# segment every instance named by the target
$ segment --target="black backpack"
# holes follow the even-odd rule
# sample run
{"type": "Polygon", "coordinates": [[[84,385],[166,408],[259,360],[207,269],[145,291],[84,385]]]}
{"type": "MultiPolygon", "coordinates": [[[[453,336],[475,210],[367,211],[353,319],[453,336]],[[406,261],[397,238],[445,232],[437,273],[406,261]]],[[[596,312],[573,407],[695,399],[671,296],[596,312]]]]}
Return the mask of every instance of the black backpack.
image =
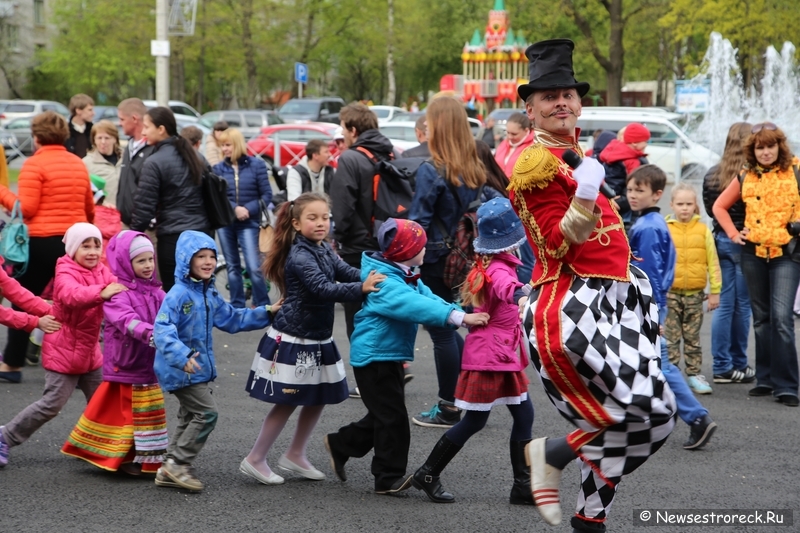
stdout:
{"type": "Polygon", "coordinates": [[[375,173],[372,180],[373,198],[373,211],[371,219],[371,235],[376,237],[381,224],[390,218],[407,219],[413,196],[413,190],[404,166],[398,166],[396,161],[392,159],[386,160],[381,160],[364,147],[357,147],[356,150],[368,157],[375,167],[375,173]]]}

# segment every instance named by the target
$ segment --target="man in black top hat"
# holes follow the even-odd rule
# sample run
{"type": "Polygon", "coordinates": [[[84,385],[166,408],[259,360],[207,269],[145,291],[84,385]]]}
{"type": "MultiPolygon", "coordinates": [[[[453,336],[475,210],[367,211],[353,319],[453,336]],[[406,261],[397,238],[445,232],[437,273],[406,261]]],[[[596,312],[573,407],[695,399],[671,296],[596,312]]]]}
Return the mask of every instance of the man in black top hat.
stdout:
{"type": "Polygon", "coordinates": [[[559,487],[562,470],[573,460],[580,458],[581,490],[571,524],[574,532],[602,532],[618,483],[660,448],[674,427],[675,399],[660,369],[657,307],[646,275],[628,263],[631,253],[620,217],[606,197],[598,194],[605,172],[600,162],[587,157],[574,171],[562,160],[567,149],[583,155],[577,139],[576,123],[581,111],[581,99],[589,90],[589,84],[575,80],[572,65],[573,41],[557,39],[532,44],[525,52],[530,62],[530,82],[517,90],[534,125],[536,142],[520,154],[511,177],[510,197],[538,257],[532,275],[530,299],[524,306],[524,326],[530,342],[531,359],[539,372],[546,392],[560,413],[578,428],[565,437],[533,439],[525,451],[530,470],[533,498],[542,517],[552,526],[561,523],[559,487]]]}

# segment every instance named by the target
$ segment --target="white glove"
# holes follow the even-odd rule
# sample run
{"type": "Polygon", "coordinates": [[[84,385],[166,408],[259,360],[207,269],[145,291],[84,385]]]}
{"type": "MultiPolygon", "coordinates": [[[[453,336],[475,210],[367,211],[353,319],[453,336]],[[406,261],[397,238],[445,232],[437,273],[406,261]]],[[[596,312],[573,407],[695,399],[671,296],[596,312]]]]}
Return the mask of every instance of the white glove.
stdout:
{"type": "Polygon", "coordinates": [[[602,164],[594,158],[583,158],[581,165],[573,171],[573,178],[579,183],[574,197],[585,200],[595,201],[599,192],[599,188],[605,178],[605,170],[602,164]]]}

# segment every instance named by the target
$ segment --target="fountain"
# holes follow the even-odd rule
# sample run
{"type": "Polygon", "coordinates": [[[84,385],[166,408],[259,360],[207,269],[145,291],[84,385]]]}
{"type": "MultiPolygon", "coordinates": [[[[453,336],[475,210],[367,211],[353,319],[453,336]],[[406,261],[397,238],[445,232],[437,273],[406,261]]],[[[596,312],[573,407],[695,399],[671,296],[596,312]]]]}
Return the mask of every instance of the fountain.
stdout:
{"type": "Polygon", "coordinates": [[[722,154],[728,130],[733,123],[743,121],[754,123],[769,121],[778,125],[793,143],[795,150],[800,149],[800,82],[794,60],[795,46],[789,42],[785,42],[780,53],[772,45],[766,49],[764,75],[760,82],[760,91],[753,87],[745,88],[736,58],[737,50],[717,32],[713,32],[702,65],[702,72],[692,80],[692,84],[710,84],[709,108],[703,115],[696,117],[696,127],[690,127],[692,138],[717,153],[722,154]]]}

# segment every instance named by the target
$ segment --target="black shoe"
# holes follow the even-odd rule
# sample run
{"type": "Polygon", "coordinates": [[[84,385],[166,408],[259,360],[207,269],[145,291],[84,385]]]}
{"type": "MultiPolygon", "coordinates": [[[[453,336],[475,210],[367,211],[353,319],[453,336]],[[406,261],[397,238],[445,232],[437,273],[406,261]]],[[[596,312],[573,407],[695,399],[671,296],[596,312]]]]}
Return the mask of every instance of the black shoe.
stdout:
{"type": "Polygon", "coordinates": [[[414,377],[410,370],[410,364],[408,363],[403,363],[404,381],[404,386],[410,382],[414,377]]]}
{"type": "Polygon", "coordinates": [[[4,380],[11,383],[20,383],[22,380],[22,373],[19,371],[8,371],[6,372],[0,372],[0,380],[4,380]]]}
{"type": "Polygon", "coordinates": [[[450,428],[459,422],[461,418],[461,411],[449,409],[443,406],[442,401],[433,406],[431,410],[427,412],[423,412],[416,416],[412,417],[412,422],[418,426],[427,427],[433,427],[450,428]]]}
{"type": "Polygon", "coordinates": [[[532,496],[530,470],[525,458],[525,447],[532,439],[521,441],[510,440],[510,456],[514,480],[509,499],[509,503],[513,505],[534,505],[534,501],[532,496]]]}
{"type": "Polygon", "coordinates": [[[349,457],[335,451],[330,445],[329,440],[329,435],[324,436],[324,445],[329,454],[331,467],[335,474],[342,482],[347,481],[346,471],[344,467],[349,457]]]}
{"type": "Polygon", "coordinates": [[[759,385],[749,390],[748,393],[749,396],[757,397],[768,396],[772,395],[773,391],[773,388],[759,385]]]}
{"type": "Polygon", "coordinates": [[[800,398],[792,394],[782,394],[776,398],[776,401],[784,405],[792,407],[796,407],[800,405],[800,398]]]}
{"type": "Polygon", "coordinates": [[[376,494],[385,495],[392,495],[406,490],[411,487],[412,483],[412,475],[407,475],[396,480],[389,489],[376,489],[375,492],[376,494]]]}
{"type": "Polygon", "coordinates": [[[689,439],[683,444],[683,448],[689,450],[698,450],[705,446],[710,440],[717,428],[717,424],[707,415],[697,419],[690,427],[690,432],[689,439]]]}
{"type": "Polygon", "coordinates": [[[423,490],[431,501],[438,503],[451,503],[455,501],[454,496],[450,493],[445,491],[440,482],[440,475],[442,471],[453,458],[459,452],[462,447],[449,440],[446,436],[442,436],[436,444],[431,452],[424,465],[419,468],[412,477],[412,485],[419,490],[423,490]]]}
{"type": "Polygon", "coordinates": [[[358,387],[357,386],[350,389],[349,390],[349,398],[358,399],[362,398],[361,397],[360,392],[358,387]]]}
{"type": "Polygon", "coordinates": [[[40,363],[40,359],[41,347],[33,343],[34,342],[29,342],[26,352],[25,358],[27,366],[36,366],[40,363]]]}

